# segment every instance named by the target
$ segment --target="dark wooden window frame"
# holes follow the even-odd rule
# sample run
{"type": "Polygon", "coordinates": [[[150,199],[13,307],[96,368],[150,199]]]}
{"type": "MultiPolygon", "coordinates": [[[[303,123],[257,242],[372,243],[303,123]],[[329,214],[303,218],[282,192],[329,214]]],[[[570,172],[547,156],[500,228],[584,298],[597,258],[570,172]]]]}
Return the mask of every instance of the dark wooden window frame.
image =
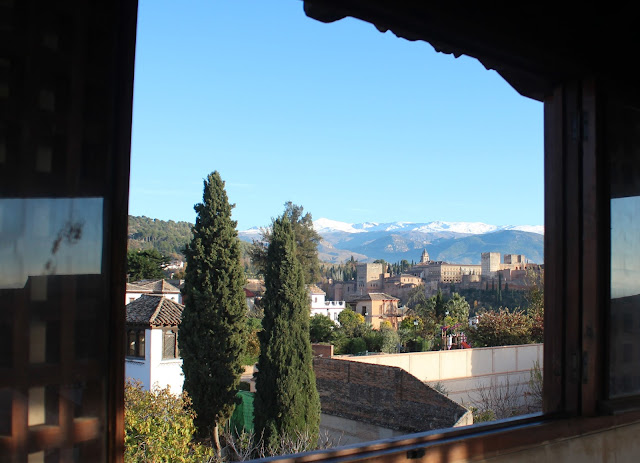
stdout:
{"type": "Polygon", "coordinates": [[[146,357],[145,351],[146,345],[146,336],[144,327],[128,327],[126,333],[126,355],[127,359],[138,360],[144,360],[146,357]],[[132,340],[131,336],[133,336],[133,354],[131,348],[132,340]]]}
{"type": "MultiPolygon", "coordinates": [[[[287,460],[321,461],[330,459],[371,460],[394,460],[407,459],[441,461],[449,459],[482,458],[537,446],[543,443],[640,422],[639,403],[633,398],[614,402],[606,400],[607,356],[607,324],[609,276],[608,263],[609,217],[603,147],[600,141],[602,94],[595,80],[578,80],[552,84],[545,98],[545,306],[545,414],[462,428],[430,432],[294,457],[287,460]]],[[[136,2],[119,1],[101,3],[100,23],[109,25],[103,47],[92,52],[97,62],[90,62],[78,55],[73,90],[79,94],[84,84],[82,68],[94,65],[102,59],[113,63],[109,67],[111,87],[109,120],[115,122],[109,129],[109,169],[113,170],[115,182],[103,206],[110,225],[105,231],[104,241],[110,243],[104,264],[109,280],[110,315],[108,319],[109,343],[107,415],[107,459],[111,462],[123,461],[124,425],[124,345],[121,341],[124,329],[125,266],[132,98],[136,24],[136,2]]],[[[36,40],[43,26],[35,20],[16,33],[21,50],[26,50],[30,39],[36,40]]],[[[80,162],[83,124],[73,124],[69,138],[74,142],[69,165],[80,162]]],[[[37,435],[26,436],[18,444],[24,448],[29,441],[46,440],[55,445],[62,437],[43,428],[37,435]]],[[[15,188],[32,196],[50,195],[48,186],[39,182],[15,188]]],[[[77,25],[93,26],[86,5],[81,8],[64,8],[81,18],[77,25]]],[[[471,50],[491,52],[492,47],[474,39],[471,50]]],[[[533,56],[514,60],[526,69],[533,56]]],[[[365,20],[376,17],[374,6],[365,11],[365,20]]],[[[60,196],[76,196],[72,185],[60,196]]],[[[21,8],[21,12],[37,14],[39,8],[21,8]]],[[[491,53],[497,62],[505,55],[491,53]]],[[[475,36],[478,30],[473,28],[465,34],[475,36]]],[[[87,33],[84,27],[78,27],[78,34],[87,33]]],[[[82,99],[79,95],[75,106],[81,107],[82,99]]],[[[399,22],[398,16],[389,18],[389,22],[399,22]]],[[[616,43],[624,53],[623,43],[616,43]]],[[[337,19],[328,14],[326,20],[337,19]]],[[[72,431],[82,434],[82,428],[72,431]]],[[[9,440],[1,437],[0,444],[9,440]]]]}
{"type": "Polygon", "coordinates": [[[174,326],[175,327],[164,327],[162,330],[162,360],[165,361],[172,360],[176,360],[180,358],[178,346],[178,328],[174,326]],[[165,355],[167,348],[166,344],[169,332],[173,332],[173,344],[172,348],[173,354],[170,356],[165,355]]]}

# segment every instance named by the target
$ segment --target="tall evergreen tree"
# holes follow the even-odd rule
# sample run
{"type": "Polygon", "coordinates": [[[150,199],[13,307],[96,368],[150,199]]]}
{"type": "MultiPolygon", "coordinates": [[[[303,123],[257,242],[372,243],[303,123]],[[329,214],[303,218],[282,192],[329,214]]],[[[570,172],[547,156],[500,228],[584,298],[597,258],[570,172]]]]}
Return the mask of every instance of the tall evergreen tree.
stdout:
{"type": "MultiPolygon", "coordinates": [[[[293,230],[296,246],[296,256],[301,266],[306,283],[316,283],[321,275],[317,250],[321,237],[314,229],[312,216],[308,211],[305,215],[303,206],[295,205],[290,201],[285,203],[285,210],[283,216],[286,216],[293,230]]],[[[253,242],[249,253],[253,263],[261,272],[264,276],[266,274],[267,258],[267,249],[272,239],[272,230],[268,229],[263,229],[261,239],[253,242]]]]}
{"type": "Polygon", "coordinates": [[[303,273],[296,255],[296,244],[292,225],[286,214],[273,221],[265,268],[265,285],[263,330],[260,334],[261,350],[256,381],[255,412],[255,425],[258,432],[263,431],[265,440],[273,448],[280,436],[292,436],[295,432],[306,431],[315,442],[319,431],[320,405],[312,363],[312,356],[309,335],[309,300],[305,289],[303,273]]]}
{"type": "Polygon", "coordinates": [[[179,331],[179,348],[183,359],[184,387],[192,399],[197,416],[195,423],[200,433],[211,432],[214,446],[219,451],[218,426],[230,417],[235,406],[236,394],[243,368],[241,360],[246,347],[247,330],[246,315],[247,308],[243,287],[245,279],[240,261],[241,251],[236,229],[236,221],[231,220],[231,211],[234,206],[229,204],[223,182],[218,172],[212,172],[204,183],[203,202],[195,205],[197,217],[193,230],[193,238],[185,250],[187,265],[184,290],[185,306],[179,331]]]}
{"type": "Polygon", "coordinates": [[[144,279],[161,279],[165,278],[165,274],[163,268],[170,263],[169,258],[163,255],[154,248],[149,250],[130,250],[127,254],[127,272],[129,281],[136,281],[144,279]]]}

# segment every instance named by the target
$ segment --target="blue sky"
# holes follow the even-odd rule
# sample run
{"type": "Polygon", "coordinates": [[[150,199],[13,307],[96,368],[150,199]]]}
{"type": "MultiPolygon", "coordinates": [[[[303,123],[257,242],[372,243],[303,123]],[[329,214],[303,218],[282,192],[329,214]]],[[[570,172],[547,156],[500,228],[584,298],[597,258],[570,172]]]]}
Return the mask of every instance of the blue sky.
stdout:
{"type": "Polygon", "coordinates": [[[195,221],[193,205],[202,199],[202,182],[209,172],[217,169],[225,181],[239,229],[267,225],[288,200],[301,205],[316,218],[325,217],[346,222],[431,221],[479,221],[498,225],[543,223],[543,104],[520,96],[495,71],[488,71],[475,59],[436,53],[428,43],[405,41],[388,32],[383,35],[370,24],[350,18],[327,25],[306,17],[299,0],[170,1],[140,0],[135,78],[129,214],[165,219],[195,221]]]}

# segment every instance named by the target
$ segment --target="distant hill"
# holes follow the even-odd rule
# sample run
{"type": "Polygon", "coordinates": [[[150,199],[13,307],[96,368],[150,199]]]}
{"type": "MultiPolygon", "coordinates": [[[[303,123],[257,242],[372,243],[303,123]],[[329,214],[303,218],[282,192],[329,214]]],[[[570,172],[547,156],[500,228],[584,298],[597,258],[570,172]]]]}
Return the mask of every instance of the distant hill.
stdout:
{"type": "MultiPolygon", "coordinates": [[[[383,259],[389,262],[395,262],[405,259],[410,262],[419,260],[422,251],[425,247],[430,255],[431,260],[441,260],[453,263],[480,264],[481,252],[493,252],[523,254],[532,262],[543,263],[544,259],[543,248],[543,226],[528,225],[512,226],[498,226],[481,223],[439,221],[423,223],[402,222],[349,224],[322,218],[314,221],[314,227],[323,238],[318,249],[321,262],[342,263],[352,256],[361,262],[370,262],[377,259],[383,259]]],[[[248,242],[259,237],[259,229],[254,228],[239,232],[240,238],[248,242]]]]}
{"type": "MultiPolygon", "coordinates": [[[[453,222],[410,223],[409,222],[349,224],[319,218],[313,225],[323,238],[319,246],[319,257],[322,262],[343,263],[352,256],[360,262],[370,262],[377,259],[384,259],[389,262],[396,262],[405,259],[410,262],[419,260],[422,250],[426,248],[432,260],[441,260],[455,263],[480,264],[481,252],[493,252],[523,254],[532,262],[543,263],[543,229],[539,226],[496,226],[479,223],[453,222]]],[[[183,248],[191,239],[191,223],[167,221],[145,217],[129,216],[129,249],[147,249],[154,248],[166,255],[181,257],[183,248]]],[[[246,248],[251,241],[260,237],[259,228],[239,232],[239,236],[243,242],[243,257],[246,257],[246,248]]]]}
{"type": "Polygon", "coordinates": [[[371,261],[377,259],[383,259],[389,262],[396,262],[405,259],[410,262],[419,260],[422,250],[426,248],[432,260],[440,260],[453,263],[470,264],[480,264],[481,252],[494,252],[518,254],[523,254],[532,262],[543,263],[543,235],[515,230],[503,230],[479,235],[463,236],[439,236],[431,237],[414,233],[402,235],[393,233],[385,234],[374,239],[359,243],[354,240],[338,243],[331,245],[333,250],[341,250],[346,260],[352,254],[361,261],[371,261]],[[366,260],[357,256],[367,256],[366,260]]]}
{"type": "Polygon", "coordinates": [[[128,232],[128,249],[155,249],[165,255],[176,256],[182,256],[182,251],[186,245],[192,238],[191,229],[193,224],[186,222],[175,222],[171,220],[167,221],[149,218],[144,216],[139,217],[129,215],[128,232]]]}
{"type": "MultiPolygon", "coordinates": [[[[183,250],[192,238],[192,223],[182,221],[176,222],[171,220],[165,221],[158,219],[154,219],[143,216],[133,216],[129,215],[128,226],[128,249],[155,249],[164,255],[184,260],[183,250]]],[[[241,241],[241,247],[243,259],[246,258],[248,243],[241,241]]]]}

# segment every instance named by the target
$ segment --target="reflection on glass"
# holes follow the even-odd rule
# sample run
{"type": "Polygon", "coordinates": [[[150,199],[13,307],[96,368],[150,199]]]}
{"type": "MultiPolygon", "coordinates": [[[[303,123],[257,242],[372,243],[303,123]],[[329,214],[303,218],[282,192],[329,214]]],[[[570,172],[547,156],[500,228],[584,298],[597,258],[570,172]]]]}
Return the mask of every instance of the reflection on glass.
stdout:
{"type": "Polygon", "coordinates": [[[611,199],[611,295],[613,299],[640,295],[640,196],[611,199]]]}
{"type": "Polygon", "coordinates": [[[60,448],[64,449],[65,455],[77,455],[79,461],[106,461],[106,454],[101,432],[106,427],[106,376],[101,370],[108,356],[108,306],[107,277],[103,274],[104,228],[103,198],[22,198],[0,199],[0,342],[0,372],[9,378],[9,387],[0,388],[0,439],[17,439],[27,435],[35,443],[15,461],[61,461],[60,448]],[[65,439],[46,440],[52,429],[65,439]]]}
{"type": "Polygon", "coordinates": [[[615,398],[639,394],[640,390],[640,113],[634,108],[613,103],[607,108],[606,141],[607,157],[609,164],[611,198],[610,202],[611,250],[610,271],[611,275],[610,302],[609,361],[610,365],[609,386],[609,397],[615,398]]]}
{"type": "Polygon", "coordinates": [[[612,338],[610,359],[611,363],[610,396],[617,397],[640,392],[640,371],[638,367],[640,360],[640,346],[637,341],[640,337],[640,196],[611,199],[611,318],[612,338]]]}
{"type": "MultiPolygon", "coordinates": [[[[102,216],[102,198],[30,198],[28,199],[0,199],[0,260],[3,264],[0,268],[0,289],[15,288],[23,288],[29,276],[99,274],[101,270],[103,229],[102,216]]],[[[46,300],[46,279],[41,279],[32,286],[32,300],[46,300]]]]}

